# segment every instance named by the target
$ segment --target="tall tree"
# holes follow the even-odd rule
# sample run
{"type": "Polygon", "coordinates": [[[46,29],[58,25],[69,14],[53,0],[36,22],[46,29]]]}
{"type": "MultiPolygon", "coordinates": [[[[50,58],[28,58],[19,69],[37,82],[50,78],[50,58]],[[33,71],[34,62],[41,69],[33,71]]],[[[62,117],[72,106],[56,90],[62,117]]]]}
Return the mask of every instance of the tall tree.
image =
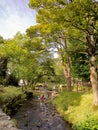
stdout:
{"type": "Polygon", "coordinates": [[[72,3],[68,4],[64,11],[65,13],[64,17],[63,17],[65,21],[70,27],[75,28],[75,29],[80,31],[81,32],[82,32],[85,42],[86,43],[84,43],[87,49],[86,52],[87,52],[89,57],[90,73],[90,78],[93,90],[94,100],[94,104],[97,105],[98,105],[98,79],[96,63],[97,48],[98,42],[98,35],[97,37],[98,33],[98,7],[97,3],[91,0],[85,0],[87,1],[81,0],[82,1],[74,0],[72,3]]]}
{"type": "Polygon", "coordinates": [[[17,33],[13,39],[7,40],[6,41],[4,45],[5,52],[8,58],[8,67],[7,65],[8,71],[8,75],[14,75],[12,76],[19,80],[19,79],[30,80],[31,82],[33,75],[32,77],[33,72],[32,71],[33,67],[31,66],[36,66],[35,64],[36,62],[35,55],[31,53],[30,49],[28,48],[30,47],[27,47],[28,42],[29,42],[28,38],[24,35],[20,33],[17,33]]]}
{"type": "MultiPolygon", "coordinates": [[[[96,63],[96,59],[98,43],[98,7],[97,2],[90,0],[85,0],[87,1],[81,0],[82,1],[77,0],[71,1],[71,2],[55,0],[42,0],[44,1],[36,0],[35,1],[31,0],[29,2],[29,6],[38,10],[38,16],[37,18],[39,23],[56,23],[59,25],[63,25],[60,27],[65,28],[66,31],[68,27],[71,30],[77,30],[77,32],[82,33],[83,36],[82,36],[85,42],[82,42],[83,47],[85,43],[86,48],[86,52],[88,53],[90,68],[90,78],[93,90],[94,100],[94,104],[97,105],[98,105],[98,79],[96,63]],[[43,14],[43,17],[39,17],[42,16],[43,14]]],[[[77,35],[75,38],[81,41],[81,38],[77,35]]],[[[68,35],[70,36],[70,32],[68,35]]]]}
{"type": "MultiPolygon", "coordinates": [[[[67,85],[67,90],[71,90],[71,67],[70,58],[70,54],[68,50],[68,45],[66,37],[66,30],[62,24],[58,24],[56,20],[55,19],[57,18],[58,12],[60,8],[63,8],[62,3],[66,5],[67,2],[63,2],[62,0],[62,2],[54,0],[55,1],[49,0],[51,1],[38,1],[40,0],[33,1],[31,0],[29,4],[31,8],[36,8],[38,9],[37,22],[40,24],[35,27],[39,27],[39,32],[36,30],[41,36],[44,39],[45,43],[49,43],[51,46],[49,47],[53,47],[57,49],[61,57],[63,68],[64,66],[64,72],[67,85]],[[66,54],[66,58],[65,56],[66,54]]],[[[33,32],[32,30],[36,29],[34,27],[30,27],[27,31],[27,33],[33,32]]]]}

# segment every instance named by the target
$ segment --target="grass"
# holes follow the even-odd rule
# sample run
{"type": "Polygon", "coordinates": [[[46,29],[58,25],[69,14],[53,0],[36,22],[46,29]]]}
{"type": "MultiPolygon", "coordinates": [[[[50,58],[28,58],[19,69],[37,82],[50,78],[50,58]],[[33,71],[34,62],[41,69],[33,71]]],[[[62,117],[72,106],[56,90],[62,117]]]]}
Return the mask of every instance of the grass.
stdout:
{"type": "Polygon", "coordinates": [[[69,92],[63,91],[58,97],[54,99],[53,103],[56,107],[58,111],[64,118],[66,120],[73,124],[76,124],[80,122],[83,122],[88,116],[93,118],[97,120],[98,122],[98,107],[95,107],[93,104],[93,97],[92,93],[83,93],[69,92]]]}

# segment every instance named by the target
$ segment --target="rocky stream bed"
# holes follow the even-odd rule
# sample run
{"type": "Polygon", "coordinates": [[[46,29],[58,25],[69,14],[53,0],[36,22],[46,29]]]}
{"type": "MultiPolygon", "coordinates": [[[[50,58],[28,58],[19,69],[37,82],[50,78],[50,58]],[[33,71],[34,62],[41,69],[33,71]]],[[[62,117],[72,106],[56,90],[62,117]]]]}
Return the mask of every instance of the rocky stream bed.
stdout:
{"type": "Polygon", "coordinates": [[[41,105],[40,104],[38,99],[31,99],[25,103],[20,109],[13,117],[13,119],[17,120],[16,121],[17,127],[18,128],[22,130],[72,130],[71,126],[68,125],[60,116],[57,112],[55,108],[54,108],[52,104],[48,103],[45,103],[41,105]]]}

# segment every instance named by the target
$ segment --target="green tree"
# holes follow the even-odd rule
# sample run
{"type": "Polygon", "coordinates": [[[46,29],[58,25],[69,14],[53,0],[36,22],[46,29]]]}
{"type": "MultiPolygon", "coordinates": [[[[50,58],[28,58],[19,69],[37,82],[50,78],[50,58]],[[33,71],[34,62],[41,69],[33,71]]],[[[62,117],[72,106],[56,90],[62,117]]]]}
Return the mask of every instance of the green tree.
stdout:
{"type": "Polygon", "coordinates": [[[45,45],[43,49],[49,51],[50,48],[50,51],[54,49],[52,48],[56,48],[61,57],[63,68],[64,66],[64,72],[66,80],[67,86],[67,90],[71,90],[71,67],[70,58],[70,54],[68,50],[68,46],[67,43],[68,45],[66,38],[66,32],[61,25],[59,25],[55,22],[54,24],[52,19],[49,19],[53,22],[51,23],[48,22],[48,18],[47,15],[48,11],[44,10],[43,11],[41,10],[38,15],[37,18],[38,22],[40,22],[40,24],[35,26],[31,26],[31,27],[27,29],[27,32],[28,36],[32,38],[34,36],[39,37],[43,39],[43,42],[45,45]],[[44,21],[40,20],[44,18],[43,12],[44,14],[45,13],[46,18],[45,20],[47,21],[42,20],[44,21]]]}
{"type": "Polygon", "coordinates": [[[13,77],[17,79],[17,81],[21,79],[28,80],[26,81],[31,81],[32,79],[32,73],[33,75],[32,71],[33,67],[31,66],[37,66],[35,65],[36,61],[34,53],[33,55],[29,48],[28,46],[28,49],[26,45],[29,43],[27,42],[29,42],[27,37],[24,35],[20,33],[17,33],[13,39],[7,40],[6,41],[4,45],[5,53],[5,54],[8,58],[8,66],[7,64],[8,72],[8,77],[12,75],[13,75],[13,77]]]}
{"type": "MultiPolygon", "coordinates": [[[[65,33],[67,29],[69,37],[70,35],[70,31],[68,31],[68,29],[71,30],[76,33],[77,32],[81,33],[84,41],[81,42],[84,47],[85,44],[85,49],[87,50],[83,51],[88,53],[90,68],[90,78],[93,90],[94,100],[94,104],[97,105],[98,105],[98,79],[96,63],[97,48],[98,44],[98,18],[97,20],[98,14],[98,7],[97,2],[95,2],[91,0],[85,0],[87,1],[81,0],[82,1],[76,0],[72,1],[67,3],[67,1],[47,0],[39,1],[41,0],[34,0],[36,1],[30,0],[29,3],[29,5],[30,7],[38,10],[38,15],[37,17],[38,23],[53,23],[55,26],[55,22],[58,26],[58,27],[62,27],[65,31],[65,33]]],[[[76,35],[75,39],[81,41],[81,38],[76,35]]],[[[53,27],[55,27],[54,25],[53,27]]],[[[80,52],[80,49],[79,50],[80,52]]]]}
{"type": "Polygon", "coordinates": [[[97,37],[98,33],[98,18],[97,20],[98,14],[98,7],[96,2],[94,2],[91,0],[83,1],[85,0],[77,1],[79,0],[74,0],[72,3],[68,4],[66,8],[65,9],[65,16],[64,14],[63,18],[68,25],[73,28],[81,32],[82,32],[84,39],[85,42],[84,43],[87,49],[86,52],[88,53],[90,69],[90,80],[92,85],[94,98],[94,104],[97,105],[98,105],[98,78],[96,64],[96,59],[97,51],[96,51],[98,43],[97,37]]]}
{"type": "MultiPolygon", "coordinates": [[[[7,64],[8,72],[8,83],[9,83],[13,84],[9,81],[14,78],[17,81],[21,79],[22,79],[28,83],[28,85],[38,83],[36,82],[40,82],[51,79],[51,77],[55,75],[54,69],[52,65],[53,63],[52,54],[46,50],[44,50],[45,46],[41,38],[35,37],[31,38],[26,35],[24,35],[18,32],[13,39],[6,40],[6,41],[4,45],[5,54],[8,58],[8,66],[7,64]]],[[[13,80],[11,81],[14,82],[15,80],[13,80]]],[[[16,82],[14,83],[16,84],[16,82]]],[[[22,89],[24,89],[23,87],[22,89]]]]}
{"type": "Polygon", "coordinates": [[[36,57],[39,66],[38,69],[36,67],[36,74],[37,74],[36,76],[36,80],[34,81],[38,81],[42,82],[51,80],[51,79],[55,74],[53,66],[53,54],[48,50],[50,49],[48,45],[44,43],[46,42],[45,41],[41,35],[39,35],[39,26],[35,27],[37,26],[33,26],[31,27],[27,30],[27,34],[30,40],[29,42],[29,46],[32,46],[30,47],[32,51],[37,57],[37,59],[36,57]]]}
{"type": "Polygon", "coordinates": [[[6,79],[7,68],[7,64],[8,60],[6,56],[2,54],[4,54],[4,53],[2,49],[2,48],[4,45],[4,40],[2,36],[0,36],[0,83],[3,84],[4,82],[5,77],[6,79]]]}
{"type": "Polygon", "coordinates": [[[72,59],[72,73],[73,77],[79,79],[83,81],[89,82],[90,81],[90,77],[89,74],[90,76],[89,69],[88,58],[86,54],[80,54],[74,53],[72,56],[71,61],[72,59]]]}

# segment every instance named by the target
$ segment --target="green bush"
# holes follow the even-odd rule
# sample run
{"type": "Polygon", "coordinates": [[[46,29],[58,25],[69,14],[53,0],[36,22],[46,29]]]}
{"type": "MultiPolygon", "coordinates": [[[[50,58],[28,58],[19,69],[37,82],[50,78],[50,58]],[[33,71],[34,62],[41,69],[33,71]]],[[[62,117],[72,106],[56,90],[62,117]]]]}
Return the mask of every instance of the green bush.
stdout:
{"type": "Polygon", "coordinates": [[[23,96],[25,96],[21,89],[21,88],[10,86],[9,87],[5,87],[4,86],[3,91],[4,92],[0,93],[0,105],[7,104],[5,103],[10,102],[10,100],[14,99],[12,98],[19,96],[17,95],[22,95],[23,100],[25,97],[23,96]]]}
{"type": "Polygon", "coordinates": [[[3,108],[2,108],[5,113],[11,116],[15,114],[21,106],[26,99],[26,95],[24,95],[20,94],[12,98],[10,98],[10,100],[3,105],[3,108]]]}
{"type": "Polygon", "coordinates": [[[10,87],[3,87],[3,90],[0,94],[0,105],[5,113],[6,113],[11,116],[15,114],[22,105],[25,100],[30,96],[23,93],[20,87],[8,86],[10,87]]]}
{"type": "Polygon", "coordinates": [[[87,93],[83,93],[79,92],[79,93],[74,92],[70,92],[64,91],[57,96],[59,97],[56,97],[53,101],[53,103],[56,107],[58,111],[62,116],[65,120],[73,124],[73,128],[76,130],[98,130],[98,107],[93,105],[93,94],[89,92],[87,93]]]}
{"type": "Polygon", "coordinates": [[[94,117],[87,115],[89,116],[85,116],[87,117],[81,122],[74,124],[73,127],[74,130],[98,130],[98,119],[97,119],[94,117]]]}

